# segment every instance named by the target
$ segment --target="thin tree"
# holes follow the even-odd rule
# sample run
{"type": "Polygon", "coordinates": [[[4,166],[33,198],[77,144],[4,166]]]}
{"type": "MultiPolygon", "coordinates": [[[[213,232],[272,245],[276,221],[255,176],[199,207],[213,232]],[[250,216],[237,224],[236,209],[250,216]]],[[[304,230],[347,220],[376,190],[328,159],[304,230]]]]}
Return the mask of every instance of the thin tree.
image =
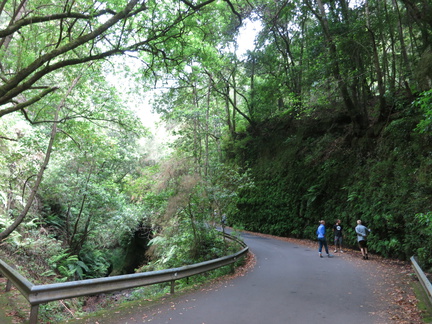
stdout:
{"type": "Polygon", "coordinates": [[[35,181],[32,187],[24,208],[21,212],[19,216],[15,219],[13,223],[0,233],[0,241],[4,240],[7,237],[22,223],[30,209],[36,196],[36,194],[41,183],[43,178],[44,172],[48,165],[53,149],[53,147],[57,132],[57,128],[59,120],[59,114],[64,105],[66,98],[79,81],[79,77],[77,77],[72,83],[66,95],[57,107],[55,111],[54,118],[50,135],[49,143],[48,143],[44,159],[41,165],[35,181]]]}

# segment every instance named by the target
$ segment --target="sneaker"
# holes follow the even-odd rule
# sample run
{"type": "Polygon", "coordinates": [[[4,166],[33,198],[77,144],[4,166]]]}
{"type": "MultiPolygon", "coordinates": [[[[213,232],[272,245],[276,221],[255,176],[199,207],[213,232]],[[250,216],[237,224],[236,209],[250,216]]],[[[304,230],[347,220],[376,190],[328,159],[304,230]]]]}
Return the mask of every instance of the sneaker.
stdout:
{"type": "Polygon", "coordinates": [[[363,260],[366,260],[366,256],[363,256],[363,260]]]}
{"type": "Polygon", "coordinates": [[[322,254],[319,254],[320,258],[323,258],[322,254]]]}
{"type": "Polygon", "coordinates": [[[332,258],[334,256],[330,254],[326,255],[329,257],[327,258],[332,258]]]}
{"type": "Polygon", "coordinates": [[[340,253],[344,253],[343,250],[340,250],[340,253]]]}
{"type": "Polygon", "coordinates": [[[368,260],[368,255],[366,255],[365,259],[368,260]]]}
{"type": "Polygon", "coordinates": [[[337,250],[335,248],[334,253],[337,253],[337,250]]]}

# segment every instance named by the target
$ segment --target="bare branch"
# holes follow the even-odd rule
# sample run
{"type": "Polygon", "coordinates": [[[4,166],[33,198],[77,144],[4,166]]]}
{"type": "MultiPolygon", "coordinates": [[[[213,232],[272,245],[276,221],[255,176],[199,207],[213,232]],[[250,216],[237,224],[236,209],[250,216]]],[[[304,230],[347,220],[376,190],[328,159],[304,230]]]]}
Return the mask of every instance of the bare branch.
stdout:
{"type": "MultiPolygon", "coordinates": [[[[110,19],[93,31],[74,40],[73,40],[67,44],[41,56],[28,66],[22,70],[0,88],[0,105],[7,103],[12,98],[17,95],[17,91],[15,90],[22,81],[26,79],[39,68],[53,59],[56,58],[65,53],[71,51],[80,46],[98,37],[115,24],[129,15],[139,0],[131,0],[127,5],[124,10],[110,18],[110,19]]],[[[49,66],[45,68],[51,71],[56,69],[49,66]]],[[[33,80],[30,85],[34,84],[37,81],[32,78],[33,80]]],[[[90,61],[92,60],[84,60],[84,62],[90,61]]],[[[45,73],[40,76],[46,75],[45,73]]]]}
{"type": "MultiPolygon", "coordinates": [[[[81,76],[78,76],[72,83],[68,90],[63,99],[57,107],[54,117],[54,121],[52,127],[49,141],[44,159],[42,163],[36,176],[35,182],[31,189],[30,193],[24,208],[14,222],[1,232],[0,233],[0,242],[12,233],[23,221],[27,215],[33,203],[42,180],[45,170],[47,167],[53,150],[55,138],[57,133],[57,129],[59,118],[59,114],[62,108],[67,97],[71,92],[78,82],[81,76]]],[[[26,180],[26,184],[29,179],[32,178],[31,177],[26,180]]],[[[23,192],[25,189],[26,185],[24,185],[23,192]]],[[[24,191],[23,196],[24,198],[24,191]]]]}
{"type": "Polygon", "coordinates": [[[215,1],[216,0],[208,0],[200,4],[196,5],[192,4],[190,1],[184,0],[180,0],[189,7],[193,9],[195,11],[199,10],[203,7],[215,1]]]}
{"type": "Polygon", "coordinates": [[[21,103],[14,105],[11,107],[4,109],[0,110],[0,117],[7,114],[17,111],[22,110],[27,107],[37,102],[50,93],[58,89],[59,88],[48,88],[36,96],[31,99],[21,103]]]}
{"type": "Polygon", "coordinates": [[[107,9],[99,12],[93,15],[84,14],[78,13],[70,13],[68,12],[50,15],[49,16],[33,17],[21,19],[17,21],[13,24],[2,30],[0,30],[0,38],[2,38],[10,35],[21,29],[22,27],[38,23],[41,23],[55,20],[70,19],[81,19],[88,20],[93,19],[108,13],[113,15],[117,14],[115,12],[107,9]]]}
{"type": "Polygon", "coordinates": [[[19,140],[11,138],[10,138],[3,136],[0,135],[0,139],[11,141],[13,141],[17,142],[19,140]]]}

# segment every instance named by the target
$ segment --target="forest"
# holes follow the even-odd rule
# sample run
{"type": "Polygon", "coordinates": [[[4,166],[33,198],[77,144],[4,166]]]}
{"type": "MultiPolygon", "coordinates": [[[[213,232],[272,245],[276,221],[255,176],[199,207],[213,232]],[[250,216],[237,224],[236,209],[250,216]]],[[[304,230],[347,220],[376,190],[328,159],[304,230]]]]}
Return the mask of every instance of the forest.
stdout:
{"type": "Polygon", "coordinates": [[[41,284],[176,267],[225,255],[226,249],[216,230],[224,216],[232,228],[303,239],[314,239],[319,219],[325,219],[328,225],[340,218],[345,229],[345,245],[356,248],[354,229],[357,218],[373,230],[369,240],[370,251],[384,257],[406,260],[415,254],[425,271],[432,270],[432,73],[432,3],[427,0],[175,0],[106,0],[94,1],[0,0],[0,259],[17,265],[19,272],[41,284]],[[243,50],[245,26],[253,27],[255,39],[243,50]]]}

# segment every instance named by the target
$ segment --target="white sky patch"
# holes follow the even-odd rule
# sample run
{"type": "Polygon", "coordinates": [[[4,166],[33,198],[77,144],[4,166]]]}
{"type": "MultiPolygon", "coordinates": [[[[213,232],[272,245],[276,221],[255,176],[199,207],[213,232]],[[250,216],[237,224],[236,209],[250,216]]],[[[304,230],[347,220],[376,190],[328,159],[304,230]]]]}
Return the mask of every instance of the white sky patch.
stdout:
{"type": "Polygon", "coordinates": [[[363,0],[352,0],[348,2],[348,6],[351,8],[355,9],[355,8],[363,6],[365,1],[363,0]]]}
{"type": "Polygon", "coordinates": [[[237,39],[238,48],[236,52],[239,57],[243,56],[249,51],[254,50],[255,46],[255,41],[258,34],[262,29],[262,25],[260,21],[252,21],[246,18],[243,25],[240,29],[237,39]]]}

